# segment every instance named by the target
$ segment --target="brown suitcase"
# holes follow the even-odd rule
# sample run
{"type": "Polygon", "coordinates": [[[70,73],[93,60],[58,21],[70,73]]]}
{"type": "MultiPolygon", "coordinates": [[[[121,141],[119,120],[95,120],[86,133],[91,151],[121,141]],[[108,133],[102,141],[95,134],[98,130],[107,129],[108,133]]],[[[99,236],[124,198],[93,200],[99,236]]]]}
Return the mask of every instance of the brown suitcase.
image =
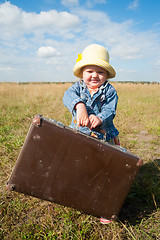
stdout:
{"type": "Polygon", "coordinates": [[[87,136],[62,124],[58,123],[54,120],[49,120],[40,116],[36,116],[33,120],[23,147],[7,184],[8,189],[23,193],[63,205],[68,206],[99,217],[104,217],[108,219],[113,219],[117,216],[128,193],[139,168],[142,164],[142,160],[136,156],[126,151],[122,148],[116,147],[89,136],[87,136]]]}

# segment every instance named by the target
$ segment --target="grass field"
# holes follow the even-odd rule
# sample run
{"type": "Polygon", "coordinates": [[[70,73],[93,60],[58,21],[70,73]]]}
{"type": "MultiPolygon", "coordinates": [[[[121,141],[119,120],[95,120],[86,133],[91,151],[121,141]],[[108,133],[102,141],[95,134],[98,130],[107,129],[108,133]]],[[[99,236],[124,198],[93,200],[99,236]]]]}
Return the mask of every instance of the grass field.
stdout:
{"type": "Polygon", "coordinates": [[[16,160],[19,154],[30,125],[35,114],[41,114],[48,118],[52,118],[65,124],[69,125],[71,118],[70,114],[63,104],[62,100],[64,92],[71,84],[13,84],[1,83],[0,86],[0,171],[0,239],[105,239],[109,240],[134,239],[160,239],[160,133],[160,84],[149,84],[113,83],[118,92],[119,98],[117,113],[114,123],[120,132],[121,145],[129,150],[133,153],[141,156],[144,162],[122,208],[117,222],[114,222],[109,225],[102,225],[96,217],[85,214],[75,210],[52,203],[6,190],[6,184],[16,160]]]}

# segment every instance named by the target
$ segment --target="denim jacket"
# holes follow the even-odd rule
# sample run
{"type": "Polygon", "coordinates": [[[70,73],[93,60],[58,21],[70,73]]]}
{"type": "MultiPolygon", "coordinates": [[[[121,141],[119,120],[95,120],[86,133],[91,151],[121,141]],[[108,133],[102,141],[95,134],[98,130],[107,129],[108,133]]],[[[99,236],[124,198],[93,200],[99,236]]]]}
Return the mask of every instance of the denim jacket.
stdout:
{"type": "Polygon", "coordinates": [[[113,138],[117,136],[118,136],[119,132],[118,131],[115,127],[113,123],[113,120],[116,114],[116,111],[118,99],[117,93],[113,86],[109,83],[106,81],[92,97],[91,96],[89,91],[86,85],[83,80],[79,80],[81,81],[77,82],[70,87],[64,94],[63,101],[64,104],[69,110],[72,114],[72,121],[70,127],[76,129],[88,135],[92,135],[94,132],[99,139],[104,139],[104,135],[98,131],[94,130],[90,130],[89,128],[85,127],[79,127],[77,126],[76,115],[75,105],[79,102],[83,102],[86,106],[88,114],[89,115],[93,114],[101,118],[103,124],[99,127],[105,132],[105,140],[108,141],[113,138]]]}

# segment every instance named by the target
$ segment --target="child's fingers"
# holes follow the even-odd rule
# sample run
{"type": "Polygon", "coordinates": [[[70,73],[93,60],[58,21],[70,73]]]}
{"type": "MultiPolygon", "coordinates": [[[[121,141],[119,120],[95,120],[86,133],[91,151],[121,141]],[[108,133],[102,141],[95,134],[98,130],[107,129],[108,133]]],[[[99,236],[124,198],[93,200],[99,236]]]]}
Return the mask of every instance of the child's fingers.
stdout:
{"type": "Polygon", "coordinates": [[[86,125],[86,128],[89,124],[89,118],[87,117],[88,118],[84,117],[86,118],[82,119],[82,126],[85,127],[86,125]]]}
{"type": "Polygon", "coordinates": [[[96,116],[92,114],[92,115],[89,116],[90,124],[90,129],[95,128],[99,125],[101,125],[101,120],[96,116]]]}
{"type": "Polygon", "coordinates": [[[91,124],[90,129],[91,127],[91,129],[96,127],[98,125],[97,121],[94,120],[91,124]]]}
{"type": "Polygon", "coordinates": [[[90,121],[88,115],[86,107],[84,103],[79,103],[76,105],[77,121],[78,126],[79,126],[86,127],[84,126],[88,127],[90,121]]]}
{"type": "Polygon", "coordinates": [[[96,119],[94,115],[90,115],[89,117],[90,123],[90,129],[95,128],[94,126],[96,125],[96,119]]]}
{"type": "Polygon", "coordinates": [[[84,126],[88,127],[90,124],[89,118],[87,117],[81,117],[83,118],[79,118],[77,121],[78,126],[86,127],[84,126]]]}

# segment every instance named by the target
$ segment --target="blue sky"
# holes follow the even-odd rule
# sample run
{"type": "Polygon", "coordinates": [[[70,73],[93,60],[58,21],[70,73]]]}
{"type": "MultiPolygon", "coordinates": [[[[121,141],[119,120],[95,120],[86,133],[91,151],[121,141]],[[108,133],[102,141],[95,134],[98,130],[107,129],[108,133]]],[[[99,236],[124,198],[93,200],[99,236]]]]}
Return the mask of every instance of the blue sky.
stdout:
{"type": "Polygon", "coordinates": [[[110,56],[110,63],[115,69],[117,74],[114,80],[125,81],[153,81],[160,82],[160,20],[159,16],[160,8],[160,1],[156,0],[149,1],[143,0],[82,0],[31,0],[33,1],[22,0],[0,1],[0,82],[12,81],[16,82],[31,81],[72,81],[76,80],[72,72],[78,53],[81,53],[86,46],[93,43],[97,43],[104,46],[108,49],[110,56]]]}

